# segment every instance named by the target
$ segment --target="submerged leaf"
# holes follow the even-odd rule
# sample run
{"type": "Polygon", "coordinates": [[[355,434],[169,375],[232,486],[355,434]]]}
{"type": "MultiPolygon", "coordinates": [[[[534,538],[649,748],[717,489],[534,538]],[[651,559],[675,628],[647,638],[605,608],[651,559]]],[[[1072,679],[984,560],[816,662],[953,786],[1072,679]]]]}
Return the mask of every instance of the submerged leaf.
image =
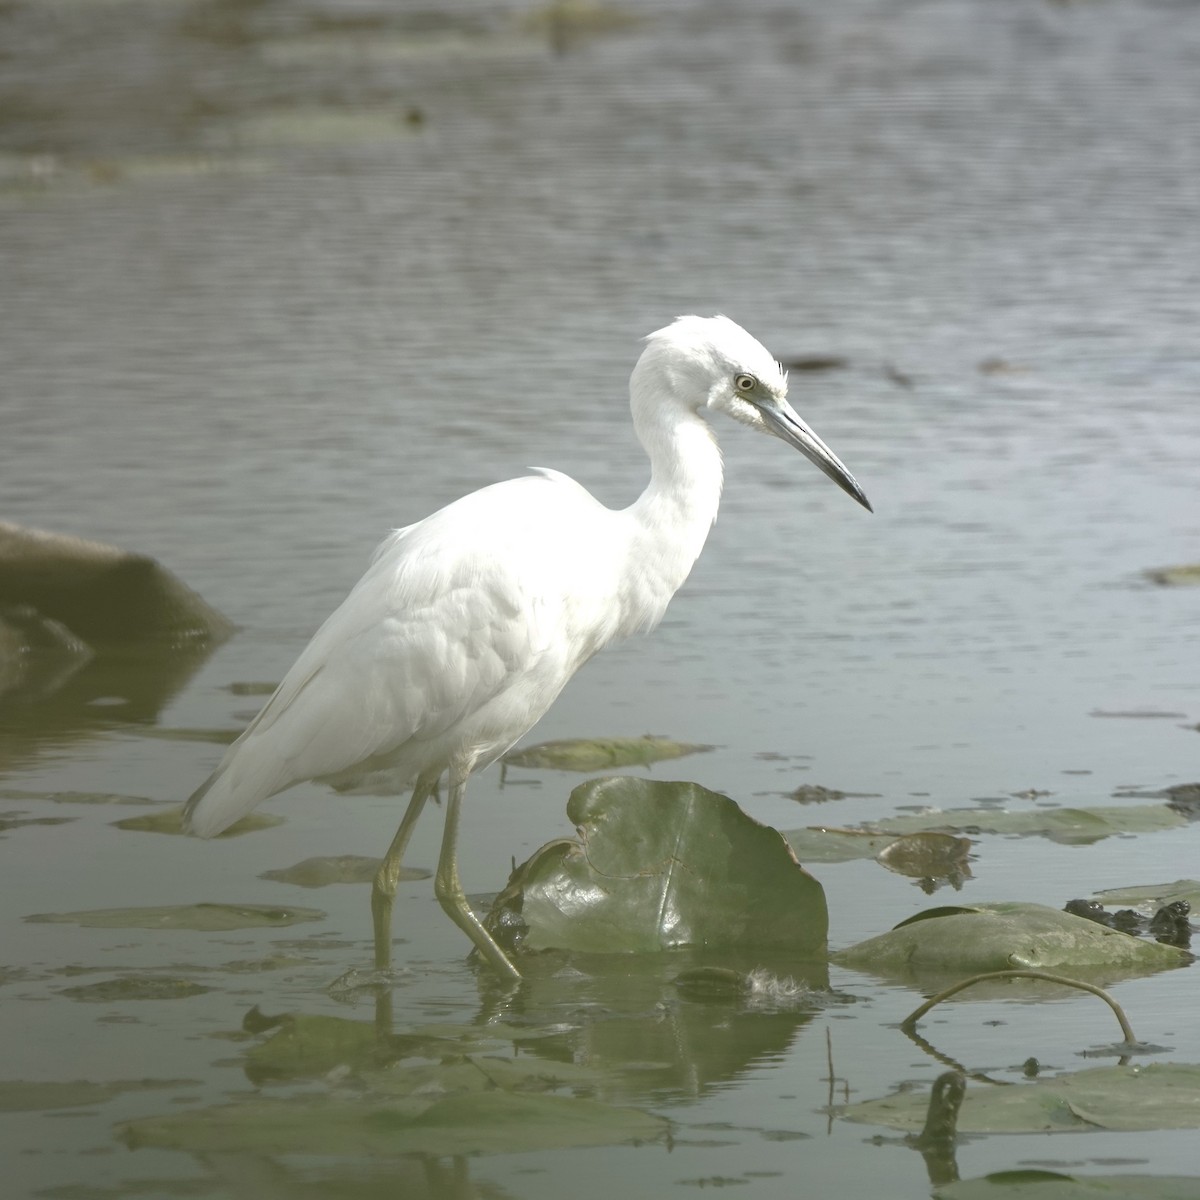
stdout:
{"type": "Polygon", "coordinates": [[[938,1200],[1195,1200],[1200,1191],[1195,1177],[1130,1175],[1078,1176],[1033,1169],[993,1173],[976,1179],[956,1181],[935,1190],[933,1194],[938,1200]]]}
{"type": "Polygon", "coordinates": [[[550,741],[505,754],[502,760],[505,766],[572,771],[586,773],[628,766],[645,765],[712,750],[712,745],[682,743],[650,735],[635,738],[569,739],[550,741]]]}
{"type": "Polygon", "coordinates": [[[1200,564],[1185,564],[1160,568],[1146,569],[1145,574],[1148,579],[1161,586],[1200,586],[1200,564]]]}
{"type": "Polygon", "coordinates": [[[23,918],[30,923],[69,923],[91,928],[188,929],[202,931],[224,931],[244,928],[285,926],[325,919],[323,911],[292,906],[286,907],[202,903],[193,905],[136,907],[35,914],[23,918]]]}
{"type": "Polygon", "coordinates": [[[831,961],[854,968],[889,973],[922,971],[976,973],[1017,968],[1109,967],[1132,971],[1157,969],[1185,964],[1191,956],[1175,947],[1145,941],[1122,932],[1046,906],[1014,902],[932,909],[909,919],[885,933],[831,955],[831,961]]]}
{"type": "Polygon", "coordinates": [[[149,798],[120,794],[65,791],[42,792],[4,789],[0,791],[0,800],[33,800],[60,803],[87,805],[119,805],[150,806],[159,802],[149,798]]]}
{"type": "MultiPolygon", "coordinates": [[[[1130,1131],[1200,1128],[1200,1065],[1157,1063],[1146,1066],[1116,1066],[1100,1067],[1008,1087],[969,1088],[959,1113],[957,1126],[959,1133],[1087,1132],[1100,1129],[1130,1131]]],[[[850,1121],[886,1126],[903,1131],[919,1131],[925,1119],[928,1098],[920,1092],[908,1088],[888,1097],[849,1105],[839,1114],[850,1121]]]]}
{"type": "Polygon", "coordinates": [[[1157,907],[1185,900],[1195,909],[1200,909],[1200,880],[1182,879],[1173,882],[1103,890],[1093,893],[1104,904],[1143,904],[1157,907]]]}
{"type": "Polygon", "coordinates": [[[784,836],[799,860],[811,863],[832,863],[873,858],[896,840],[896,835],[862,829],[851,829],[827,827],[809,827],[809,828],[785,832],[784,836]]]}
{"type": "Polygon", "coordinates": [[[133,1000],[170,1000],[186,998],[208,992],[212,989],[188,980],[159,976],[130,976],[62,989],[61,994],[77,1000],[89,1002],[111,1002],[133,1000]]]}
{"type": "Polygon", "coordinates": [[[557,948],[600,953],[651,952],[687,945],[785,947],[802,956],[821,956],[826,947],[827,913],[822,886],[798,865],[781,834],[745,815],[732,800],[692,783],[662,783],[623,776],[585,782],[572,792],[567,814],[580,831],[580,841],[561,839],[538,850],[513,876],[494,904],[486,924],[506,943],[525,949],[557,948]]]}
{"type": "Polygon", "coordinates": [[[37,1111],[95,1106],[126,1092],[150,1090],[173,1089],[195,1085],[194,1080],[157,1080],[147,1079],[99,1082],[83,1080],[69,1081],[28,1081],[12,1080],[0,1081],[0,1112],[37,1111]]]}
{"type": "MultiPolygon", "coordinates": [[[[318,888],[340,883],[371,883],[380,868],[382,860],[366,856],[354,855],[335,856],[317,856],[302,861],[288,868],[270,870],[260,873],[260,878],[287,883],[308,888],[318,888]]],[[[420,868],[402,867],[397,877],[401,881],[427,878],[432,874],[428,869],[420,868]]]]}
{"type": "Polygon", "coordinates": [[[321,1095],[304,1095],[285,1100],[257,1099],[130,1122],[122,1128],[123,1138],[130,1147],[151,1146],[201,1153],[225,1153],[393,1156],[416,1153],[438,1156],[524,1152],[649,1140],[664,1135],[669,1125],[665,1119],[636,1110],[560,1095],[549,1096],[493,1090],[455,1095],[426,1104],[417,1113],[406,1103],[335,1099],[321,1095]]]}
{"type": "MultiPolygon", "coordinates": [[[[174,807],[153,814],[123,819],[112,823],[119,829],[126,830],[182,835],[182,807],[174,807]]],[[[216,836],[222,838],[237,836],[283,824],[283,817],[255,812],[241,818],[216,836]]]]}
{"type": "Polygon", "coordinates": [[[1042,835],[1062,844],[1088,844],[1116,834],[1150,832],[1181,827],[1188,823],[1185,817],[1167,805],[1142,805],[1138,806],[1101,806],[1093,808],[1042,808],[1018,812],[985,810],[979,808],[939,810],[896,816],[875,821],[864,827],[865,832],[899,835],[925,831],[935,831],[974,834],[1042,835]]]}

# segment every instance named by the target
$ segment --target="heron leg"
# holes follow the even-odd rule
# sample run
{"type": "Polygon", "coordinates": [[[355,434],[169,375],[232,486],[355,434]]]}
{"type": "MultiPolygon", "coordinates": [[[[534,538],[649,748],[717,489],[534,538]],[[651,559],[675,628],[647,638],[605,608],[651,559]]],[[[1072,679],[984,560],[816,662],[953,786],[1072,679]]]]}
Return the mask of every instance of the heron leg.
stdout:
{"type": "Polygon", "coordinates": [[[426,801],[433,790],[433,784],[418,780],[405,813],[373,882],[371,900],[374,934],[375,966],[380,969],[390,966],[391,946],[391,920],[404,852],[426,801]]]}
{"type": "Polygon", "coordinates": [[[437,899],[446,913],[469,937],[485,960],[503,977],[510,980],[520,979],[520,973],[472,911],[461,884],[457,868],[456,847],[461,804],[465,791],[466,776],[459,777],[452,770],[442,846],[434,886],[437,899]]]}

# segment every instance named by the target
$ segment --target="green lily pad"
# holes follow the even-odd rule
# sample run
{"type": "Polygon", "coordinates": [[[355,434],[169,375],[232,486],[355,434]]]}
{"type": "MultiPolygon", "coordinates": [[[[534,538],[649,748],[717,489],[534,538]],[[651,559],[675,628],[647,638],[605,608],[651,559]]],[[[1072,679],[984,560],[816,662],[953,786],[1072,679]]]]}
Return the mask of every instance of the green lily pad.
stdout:
{"type": "Polygon", "coordinates": [[[970,874],[966,860],[971,844],[968,839],[933,831],[902,834],[873,830],[824,827],[805,828],[783,834],[799,860],[810,863],[829,863],[874,858],[890,870],[915,877],[942,876],[954,869],[965,878],[970,874]]]}
{"type": "Polygon", "coordinates": [[[825,827],[810,827],[803,829],[784,832],[784,836],[799,860],[808,863],[833,863],[872,858],[895,841],[897,835],[868,830],[825,827]]]}
{"type": "Polygon", "coordinates": [[[261,905],[241,905],[209,903],[190,905],[135,907],[78,911],[74,912],[33,914],[24,918],[29,923],[68,923],[90,928],[186,929],[211,932],[260,927],[279,927],[325,919],[326,914],[319,910],[290,906],[286,908],[261,905]]]}
{"type": "Polygon", "coordinates": [[[71,823],[77,818],[67,817],[47,817],[35,818],[0,815],[0,834],[28,826],[53,826],[71,823]]]}
{"type": "Polygon", "coordinates": [[[213,990],[189,980],[159,976],[131,976],[62,989],[61,994],[77,1000],[93,1003],[136,1000],[170,1000],[186,998],[213,990]]]}
{"type": "Polygon", "coordinates": [[[546,742],[504,754],[502,761],[505,766],[573,771],[583,773],[654,763],[712,750],[711,745],[681,743],[664,738],[647,735],[635,738],[569,739],[546,742]]]}
{"type": "Polygon", "coordinates": [[[122,1139],[132,1147],[152,1146],[201,1153],[303,1154],[393,1157],[416,1152],[434,1156],[524,1152],[647,1141],[666,1135],[667,1120],[636,1110],[568,1096],[517,1093],[494,1089],[455,1095],[426,1104],[415,1114],[404,1102],[336,1099],[321,1095],[306,1095],[284,1100],[258,1099],[132,1121],[121,1128],[122,1139]]]}
{"type": "Polygon", "coordinates": [[[0,1112],[39,1111],[97,1106],[120,1094],[137,1091],[175,1089],[194,1085],[196,1081],[186,1080],[132,1080],[99,1082],[83,1080],[69,1081],[30,1081],[12,1080],[0,1081],[0,1112]]]}
{"type": "Polygon", "coordinates": [[[380,1037],[372,1023],[322,1015],[290,1014],[284,1018],[280,1027],[270,1038],[251,1047],[246,1056],[246,1072],[254,1082],[323,1076],[335,1067],[373,1065],[381,1061],[380,1037]]]}
{"type": "MultiPolygon", "coordinates": [[[[122,819],[113,823],[118,829],[176,835],[183,835],[182,820],[182,807],[173,807],[156,813],[122,819]]],[[[276,815],[257,813],[252,813],[240,819],[216,836],[220,838],[231,837],[261,830],[282,824],[284,819],[276,815]]]]}
{"type": "Polygon", "coordinates": [[[830,955],[831,961],[854,968],[887,973],[925,971],[970,974],[1009,969],[1118,968],[1135,972],[1185,964],[1191,957],[1178,948],[1144,940],[1046,906],[1016,902],[928,909],[885,933],[830,955]]]}
{"type": "Polygon", "coordinates": [[[933,1194],[938,1200],[1195,1200],[1200,1193],[1200,1181],[1193,1177],[1132,1175],[1079,1176],[1034,1169],[999,1172],[975,1179],[957,1181],[936,1189],[933,1194]]]}
{"type": "Polygon", "coordinates": [[[41,792],[5,789],[0,791],[0,799],[49,802],[59,804],[152,806],[160,802],[149,798],[118,794],[67,791],[41,792]]]}
{"type": "Polygon", "coordinates": [[[823,888],[796,861],[781,833],[746,816],[732,800],[693,783],[665,783],[624,776],[588,781],[572,791],[567,816],[579,830],[580,840],[560,839],[540,849],[518,869],[495,902],[486,923],[498,939],[515,948],[533,950],[555,948],[604,953],[653,952],[684,945],[786,947],[801,957],[824,955],[828,921],[823,888]]]}
{"type": "MultiPolygon", "coordinates": [[[[1172,1130],[1200,1128],[1200,1064],[1155,1063],[1145,1066],[1106,1066],[1007,1087],[969,1087],[958,1116],[958,1133],[1002,1133],[1172,1130]]],[[[919,1132],[925,1121],[928,1096],[918,1090],[906,1089],[892,1095],[847,1106],[839,1115],[854,1122],[881,1125],[907,1132],[919,1132]]]]}
{"type": "MultiPolygon", "coordinates": [[[[340,883],[351,883],[360,884],[372,882],[380,867],[382,860],[366,856],[353,855],[311,857],[288,868],[270,870],[260,873],[260,878],[287,883],[306,888],[318,888],[340,883]]],[[[398,877],[402,881],[428,878],[432,873],[426,868],[402,868],[398,877]]]]}
{"type": "Polygon", "coordinates": [[[967,834],[1040,835],[1063,844],[1089,844],[1117,834],[1154,832],[1188,825],[1187,818],[1167,805],[1141,805],[1137,806],[1102,806],[1094,808],[1042,808],[1019,812],[983,810],[978,808],[941,810],[895,816],[876,821],[862,827],[866,833],[899,835],[927,831],[967,834]]]}
{"type": "Polygon", "coordinates": [[[1160,906],[1183,900],[1187,901],[1194,909],[1200,907],[1200,880],[1182,879],[1173,882],[1103,890],[1093,893],[1104,905],[1131,904],[1143,904],[1149,906],[1160,906]]]}

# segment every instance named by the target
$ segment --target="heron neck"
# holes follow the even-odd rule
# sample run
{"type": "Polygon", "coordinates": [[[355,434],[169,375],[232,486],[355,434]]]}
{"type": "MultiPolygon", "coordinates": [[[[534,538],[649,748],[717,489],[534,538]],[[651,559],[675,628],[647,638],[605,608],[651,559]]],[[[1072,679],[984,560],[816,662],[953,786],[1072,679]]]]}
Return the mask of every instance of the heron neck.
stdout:
{"type": "Polygon", "coordinates": [[[658,623],[671,597],[685,581],[701,551],[717,515],[723,480],[722,460],[717,441],[707,422],[687,405],[664,403],[661,397],[642,405],[636,387],[633,396],[634,423],[638,436],[650,459],[651,481],[627,512],[635,525],[626,574],[627,612],[635,625],[648,628],[658,623]]]}

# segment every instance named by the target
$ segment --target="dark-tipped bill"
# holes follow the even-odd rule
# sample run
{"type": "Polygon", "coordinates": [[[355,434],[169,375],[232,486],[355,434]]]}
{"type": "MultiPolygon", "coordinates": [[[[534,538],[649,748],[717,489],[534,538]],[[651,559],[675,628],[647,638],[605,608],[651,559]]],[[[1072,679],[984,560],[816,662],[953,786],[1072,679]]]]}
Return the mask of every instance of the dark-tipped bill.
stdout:
{"type": "Polygon", "coordinates": [[[785,400],[771,405],[760,405],[759,409],[770,431],[803,454],[841,488],[869,511],[874,511],[864,491],[841,461],[805,423],[785,400]]]}

